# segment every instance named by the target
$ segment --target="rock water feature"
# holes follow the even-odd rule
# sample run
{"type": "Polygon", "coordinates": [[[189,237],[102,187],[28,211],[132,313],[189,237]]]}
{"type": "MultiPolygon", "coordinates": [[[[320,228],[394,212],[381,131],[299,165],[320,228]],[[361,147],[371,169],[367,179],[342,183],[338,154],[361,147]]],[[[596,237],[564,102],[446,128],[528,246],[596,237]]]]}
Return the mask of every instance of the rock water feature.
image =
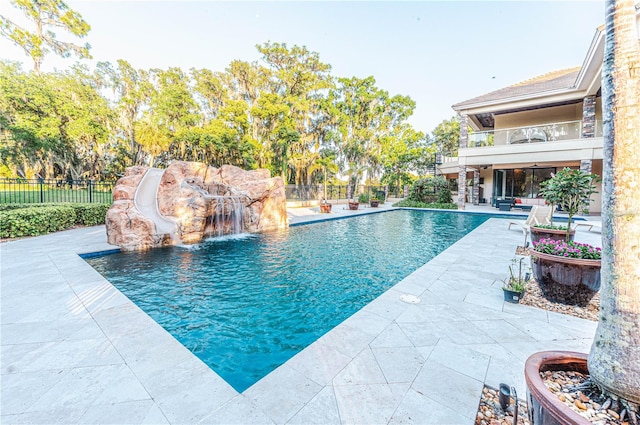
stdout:
{"type": "Polygon", "coordinates": [[[208,195],[215,201],[215,207],[210,220],[208,235],[211,237],[215,236],[220,237],[226,234],[239,234],[244,233],[244,227],[245,205],[242,197],[236,196],[230,196],[208,195]]]}
{"type": "Polygon", "coordinates": [[[106,229],[109,243],[119,246],[124,250],[141,250],[181,243],[197,243],[205,238],[245,232],[255,233],[287,227],[286,201],[284,183],[280,177],[271,178],[268,170],[246,171],[234,166],[227,165],[217,168],[194,162],[175,162],[165,170],[139,166],[127,168],[125,175],[119,179],[113,191],[114,203],[106,215],[106,229]]]}

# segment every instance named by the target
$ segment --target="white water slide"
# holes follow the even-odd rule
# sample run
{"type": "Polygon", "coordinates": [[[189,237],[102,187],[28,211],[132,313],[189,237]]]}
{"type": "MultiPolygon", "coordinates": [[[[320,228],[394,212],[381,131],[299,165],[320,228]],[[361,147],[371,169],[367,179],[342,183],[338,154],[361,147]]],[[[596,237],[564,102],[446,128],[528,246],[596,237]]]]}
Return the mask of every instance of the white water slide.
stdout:
{"type": "Polygon", "coordinates": [[[176,222],[161,215],[158,206],[157,192],[164,170],[156,168],[151,168],[145,173],[138,186],[134,198],[134,203],[137,209],[146,217],[155,223],[157,234],[169,234],[173,238],[176,232],[176,222]]]}

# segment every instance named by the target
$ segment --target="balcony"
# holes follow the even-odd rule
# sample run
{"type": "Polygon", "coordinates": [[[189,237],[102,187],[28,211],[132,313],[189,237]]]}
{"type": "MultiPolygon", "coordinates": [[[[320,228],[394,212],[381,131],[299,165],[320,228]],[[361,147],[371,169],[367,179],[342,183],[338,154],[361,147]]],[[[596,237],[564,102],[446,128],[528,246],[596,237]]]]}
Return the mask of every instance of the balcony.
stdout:
{"type": "MultiPolygon", "coordinates": [[[[472,133],[468,135],[468,148],[478,148],[490,146],[509,145],[514,144],[533,143],[550,142],[580,139],[582,122],[579,120],[575,121],[562,122],[523,127],[519,127],[504,129],[472,133]]],[[[596,120],[595,125],[595,137],[602,137],[602,124],[601,120],[596,120]]]]}

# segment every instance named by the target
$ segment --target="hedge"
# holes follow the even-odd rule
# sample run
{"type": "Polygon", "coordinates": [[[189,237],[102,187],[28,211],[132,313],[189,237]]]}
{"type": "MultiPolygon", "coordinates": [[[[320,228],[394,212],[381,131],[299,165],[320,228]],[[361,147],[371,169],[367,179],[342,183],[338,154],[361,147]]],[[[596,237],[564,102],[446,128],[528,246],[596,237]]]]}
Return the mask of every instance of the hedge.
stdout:
{"type": "Polygon", "coordinates": [[[19,209],[30,208],[38,208],[56,206],[67,206],[71,204],[65,204],[57,203],[21,203],[23,204],[17,203],[19,204],[0,204],[0,211],[7,211],[19,209]]]}
{"type": "Polygon", "coordinates": [[[411,201],[423,203],[437,203],[441,204],[448,203],[452,203],[451,194],[448,181],[442,176],[438,176],[434,177],[424,178],[415,181],[411,188],[407,199],[411,201]]]}
{"type": "MultiPolygon", "coordinates": [[[[84,225],[91,226],[105,223],[106,212],[110,206],[109,204],[58,204],[52,205],[40,204],[36,205],[26,204],[18,208],[0,208],[0,238],[10,238],[40,235],[67,229],[75,225],[84,225]]],[[[11,204],[15,206],[20,204],[11,204]]]]}
{"type": "Polygon", "coordinates": [[[105,220],[106,214],[111,205],[109,204],[72,204],[76,212],[76,224],[80,224],[88,226],[92,226],[101,224],[105,224],[105,220]]]}
{"type": "Polygon", "coordinates": [[[451,203],[440,203],[434,202],[430,203],[415,201],[406,199],[393,204],[394,207],[424,208],[439,209],[458,209],[457,204],[451,203]]]}

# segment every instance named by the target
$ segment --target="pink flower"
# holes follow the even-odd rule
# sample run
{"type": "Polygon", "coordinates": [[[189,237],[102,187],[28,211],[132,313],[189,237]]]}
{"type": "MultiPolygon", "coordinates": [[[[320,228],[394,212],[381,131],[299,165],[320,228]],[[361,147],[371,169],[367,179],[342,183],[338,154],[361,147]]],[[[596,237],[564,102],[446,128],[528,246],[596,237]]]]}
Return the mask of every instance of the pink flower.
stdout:
{"type": "Polygon", "coordinates": [[[565,257],[584,259],[601,259],[600,247],[592,247],[591,245],[587,244],[570,241],[569,243],[563,240],[542,239],[538,242],[534,242],[533,247],[534,251],[565,257]]]}

